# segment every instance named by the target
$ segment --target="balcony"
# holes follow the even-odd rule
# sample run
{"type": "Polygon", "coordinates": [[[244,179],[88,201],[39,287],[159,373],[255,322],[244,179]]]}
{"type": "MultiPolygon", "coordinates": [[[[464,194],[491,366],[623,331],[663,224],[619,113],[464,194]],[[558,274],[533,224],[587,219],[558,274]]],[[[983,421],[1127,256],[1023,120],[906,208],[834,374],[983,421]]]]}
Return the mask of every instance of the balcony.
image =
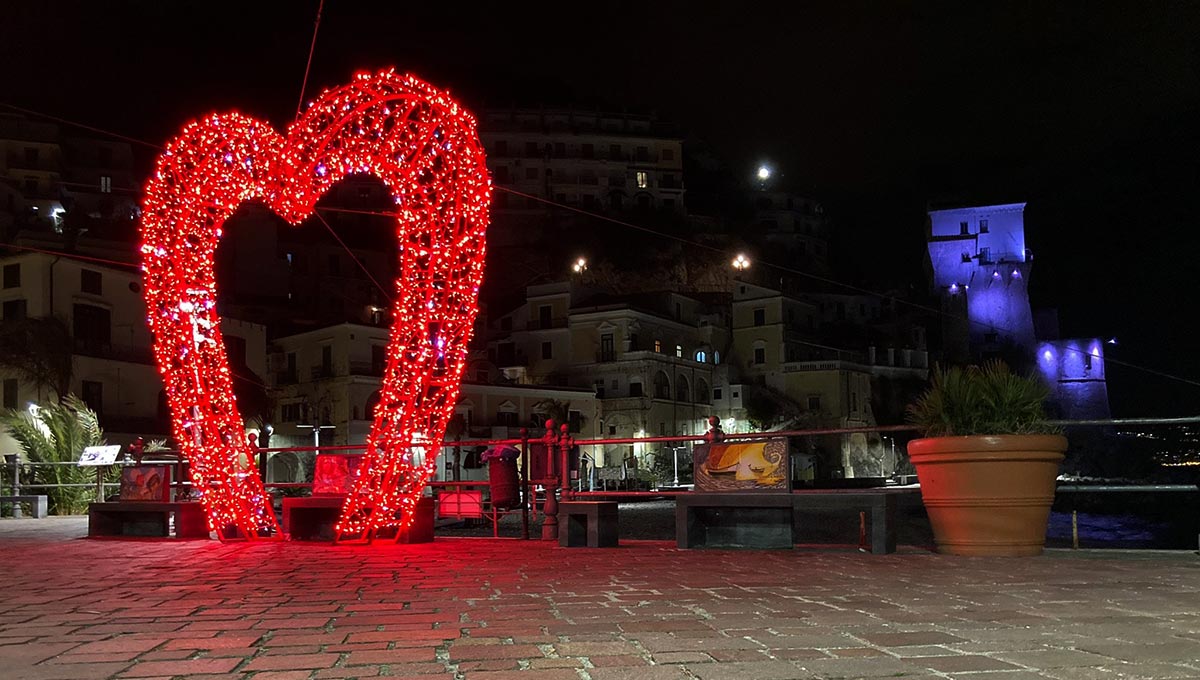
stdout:
{"type": "Polygon", "coordinates": [[[349,361],[349,375],[356,376],[363,376],[382,377],[384,372],[384,364],[370,361],[349,361]]]}
{"type": "Polygon", "coordinates": [[[277,386],[290,385],[298,384],[298,373],[294,370],[290,371],[285,371],[277,372],[275,378],[275,382],[277,386]]]}
{"type": "Polygon", "coordinates": [[[566,328],[569,320],[565,317],[560,318],[531,320],[526,322],[526,330],[540,330],[566,328]]]}
{"type": "Polygon", "coordinates": [[[310,369],[310,379],[314,381],[334,377],[334,371],[332,365],[318,365],[320,366],[315,366],[310,369]]]}

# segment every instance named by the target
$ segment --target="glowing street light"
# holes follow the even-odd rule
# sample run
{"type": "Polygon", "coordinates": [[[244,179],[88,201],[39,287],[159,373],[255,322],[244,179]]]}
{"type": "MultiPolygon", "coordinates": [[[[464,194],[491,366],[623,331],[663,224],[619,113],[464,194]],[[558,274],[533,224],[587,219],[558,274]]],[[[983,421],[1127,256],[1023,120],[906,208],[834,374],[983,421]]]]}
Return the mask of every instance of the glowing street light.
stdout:
{"type": "Polygon", "coordinates": [[[572,268],[573,272],[578,273],[582,273],[588,269],[588,264],[585,258],[580,257],[573,263],[572,268]]]}
{"type": "Polygon", "coordinates": [[[765,165],[761,165],[757,170],[756,176],[760,182],[765,182],[770,179],[772,173],[770,168],[765,165]]]}
{"type": "Polygon", "coordinates": [[[739,253],[733,260],[731,264],[734,269],[741,271],[750,267],[751,263],[749,259],[743,254],[739,253]]]}

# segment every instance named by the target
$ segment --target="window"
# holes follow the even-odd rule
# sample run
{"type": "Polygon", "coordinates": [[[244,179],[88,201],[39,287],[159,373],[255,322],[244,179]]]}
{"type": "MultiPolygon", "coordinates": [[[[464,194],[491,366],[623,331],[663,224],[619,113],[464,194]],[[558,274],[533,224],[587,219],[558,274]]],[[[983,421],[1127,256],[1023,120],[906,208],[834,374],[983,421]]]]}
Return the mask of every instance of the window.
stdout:
{"type": "Polygon", "coordinates": [[[612,379],[611,382],[611,388],[614,392],[615,391],[619,388],[619,383],[618,379],[612,379]]]}
{"type": "Polygon", "coordinates": [[[814,396],[809,396],[807,400],[807,404],[808,410],[813,411],[819,411],[821,408],[821,397],[818,395],[814,396]]]}
{"type": "Polygon", "coordinates": [[[550,328],[552,325],[552,307],[549,305],[540,305],[538,312],[538,320],[539,328],[550,328]]]}
{"type": "Polygon", "coordinates": [[[979,249],[979,260],[981,264],[991,263],[990,248],[985,247],[979,249]]]}
{"type": "Polygon", "coordinates": [[[736,399],[740,397],[740,395],[739,391],[735,390],[732,393],[732,398],[736,399]]]}
{"type": "Polygon", "coordinates": [[[96,351],[111,345],[111,315],[108,309],[91,305],[81,304],[75,304],[72,310],[73,332],[76,346],[84,350],[96,351]]]}
{"type": "Polygon", "coordinates": [[[754,326],[761,326],[765,325],[765,308],[755,308],[753,311],[754,326]]]}
{"type": "Polygon", "coordinates": [[[683,356],[683,349],[681,345],[676,345],[675,348],[675,354],[676,358],[682,358],[683,356]]]}
{"type": "Polygon", "coordinates": [[[640,347],[638,335],[637,333],[630,333],[629,337],[630,351],[640,351],[640,347]]]}
{"type": "Polygon", "coordinates": [[[517,413],[509,411],[502,411],[497,412],[496,419],[497,424],[510,427],[516,427],[518,424],[518,417],[517,413]]]}
{"type": "Polygon", "coordinates": [[[100,177],[100,193],[111,193],[112,189],[112,180],[111,176],[104,175],[100,177]]]}
{"type": "Polygon", "coordinates": [[[969,223],[963,220],[960,224],[960,235],[969,235],[969,223]]]}
{"type": "Polygon", "coordinates": [[[100,295],[102,294],[102,276],[100,272],[91,270],[83,269],[81,272],[81,291],[85,293],[100,295]]]}
{"type": "Polygon", "coordinates": [[[386,363],[386,347],[382,345],[371,345],[371,371],[373,375],[383,376],[386,363]]]}
{"type": "Polygon", "coordinates": [[[661,340],[654,340],[654,353],[662,353],[662,344],[661,340]]]}
{"type": "Polygon", "coordinates": [[[662,149],[661,154],[662,160],[667,161],[674,160],[674,154],[672,149],[662,149]]]}
{"type": "Polygon", "coordinates": [[[537,180],[539,175],[538,169],[534,167],[527,167],[525,172],[525,176],[527,180],[537,180]]]}
{"type": "Polygon", "coordinates": [[[543,360],[548,360],[553,358],[552,342],[541,342],[541,355],[543,360]]]}
{"type": "Polygon", "coordinates": [[[851,390],[850,395],[850,410],[853,414],[857,412],[857,393],[851,390]]]}
{"type": "Polygon", "coordinates": [[[21,283],[21,272],[19,263],[3,265],[3,288],[7,289],[20,287],[21,283]]]}
{"type": "Polygon", "coordinates": [[[765,347],[758,347],[754,349],[754,364],[758,365],[765,364],[765,347]]]}
{"type": "Polygon", "coordinates": [[[989,233],[989,223],[987,219],[981,219],[979,223],[979,232],[982,234],[989,233]]]}
{"type": "Polygon", "coordinates": [[[595,394],[597,398],[605,398],[605,385],[603,380],[596,380],[594,383],[595,394]]]}
{"type": "Polygon", "coordinates": [[[713,388],[713,400],[721,400],[723,397],[723,393],[722,388],[713,388]]]}
{"type": "Polygon", "coordinates": [[[565,157],[566,153],[566,146],[564,142],[558,142],[554,144],[554,156],[558,158],[565,157]]]}
{"type": "Polygon", "coordinates": [[[648,187],[648,173],[644,171],[636,171],[636,181],[637,187],[643,189],[648,187]]]}
{"type": "Polygon", "coordinates": [[[324,345],[322,348],[321,370],[322,376],[327,377],[332,375],[332,345],[324,345]]]}
{"type": "Polygon", "coordinates": [[[681,320],[682,316],[682,310],[681,303],[675,303],[675,320],[681,320]]]}
{"type": "Polygon", "coordinates": [[[600,361],[611,361],[615,359],[615,355],[614,336],[611,334],[604,334],[601,336],[600,351],[600,361]]]}
{"type": "Polygon", "coordinates": [[[99,415],[103,415],[103,384],[97,381],[92,381],[84,380],[82,383],[82,398],[89,408],[94,411],[99,415]]]}
{"type": "Polygon", "coordinates": [[[18,380],[14,378],[9,378],[3,380],[3,407],[9,409],[16,409],[18,404],[18,380]]]}
{"type": "Polygon", "coordinates": [[[614,425],[610,425],[608,429],[608,432],[609,436],[615,436],[616,434],[616,426],[614,425]]]}
{"type": "Polygon", "coordinates": [[[707,353],[703,350],[699,350],[694,354],[695,361],[701,363],[705,363],[707,359],[707,353]]]}
{"type": "MultiPolygon", "coordinates": [[[[281,407],[281,421],[287,423],[298,423],[301,419],[301,403],[294,403],[290,404],[283,404],[281,407]]],[[[368,406],[366,410],[370,411],[372,407],[368,406]]]]}
{"type": "Polygon", "coordinates": [[[1092,365],[1093,355],[1090,353],[1084,353],[1084,360],[1085,370],[1092,370],[1092,365]]]}
{"type": "Polygon", "coordinates": [[[629,397],[639,397],[643,396],[643,384],[639,381],[631,381],[629,385],[629,397]]]}
{"type": "Polygon", "coordinates": [[[525,155],[528,157],[535,158],[541,156],[540,151],[536,142],[526,142],[525,147],[525,155]]]}

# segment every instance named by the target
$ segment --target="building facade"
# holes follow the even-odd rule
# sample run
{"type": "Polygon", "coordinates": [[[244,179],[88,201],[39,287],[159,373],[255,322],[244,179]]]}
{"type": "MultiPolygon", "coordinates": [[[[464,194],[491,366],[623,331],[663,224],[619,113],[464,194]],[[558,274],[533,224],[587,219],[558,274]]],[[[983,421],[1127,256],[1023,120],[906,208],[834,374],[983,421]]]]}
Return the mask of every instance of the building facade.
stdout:
{"type": "MultiPolygon", "coordinates": [[[[72,373],[69,388],[99,414],[101,424],[111,443],[121,443],[137,437],[161,437],[171,434],[160,372],[153,359],[152,344],[142,292],[142,277],[135,267],[119,268],[51,254],[27,253],[0,258],[0,323],[15,324],[26,318],[56,318],[62,321],[68,333],[65,350],[71,354],[72,373]]],[[[221,327],[232,369],[237,379],[261,381],[266,369],[266,334],[263,325],[223,317],[221,327]]],[[[4,408],[16,408],[55,397],[51,386],[35,384],[13,369],[0,368],[4,408]]],[[[4,450],[14,450],[11,441],[4,450]]]]}

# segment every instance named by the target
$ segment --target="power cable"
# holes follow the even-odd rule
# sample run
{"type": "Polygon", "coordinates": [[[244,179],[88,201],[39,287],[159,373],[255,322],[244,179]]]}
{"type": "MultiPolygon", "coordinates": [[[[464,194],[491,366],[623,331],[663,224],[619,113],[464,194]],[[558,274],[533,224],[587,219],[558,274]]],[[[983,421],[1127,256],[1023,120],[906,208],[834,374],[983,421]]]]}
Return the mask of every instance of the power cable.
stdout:
{"type": "Polygon", "coordinates": [[[316,44],[323,8],[324,0],[320,0],[316,15],[310,47],[296,111],[295,119],[299,119],[303,106],[304,98],[316,44]]]}

